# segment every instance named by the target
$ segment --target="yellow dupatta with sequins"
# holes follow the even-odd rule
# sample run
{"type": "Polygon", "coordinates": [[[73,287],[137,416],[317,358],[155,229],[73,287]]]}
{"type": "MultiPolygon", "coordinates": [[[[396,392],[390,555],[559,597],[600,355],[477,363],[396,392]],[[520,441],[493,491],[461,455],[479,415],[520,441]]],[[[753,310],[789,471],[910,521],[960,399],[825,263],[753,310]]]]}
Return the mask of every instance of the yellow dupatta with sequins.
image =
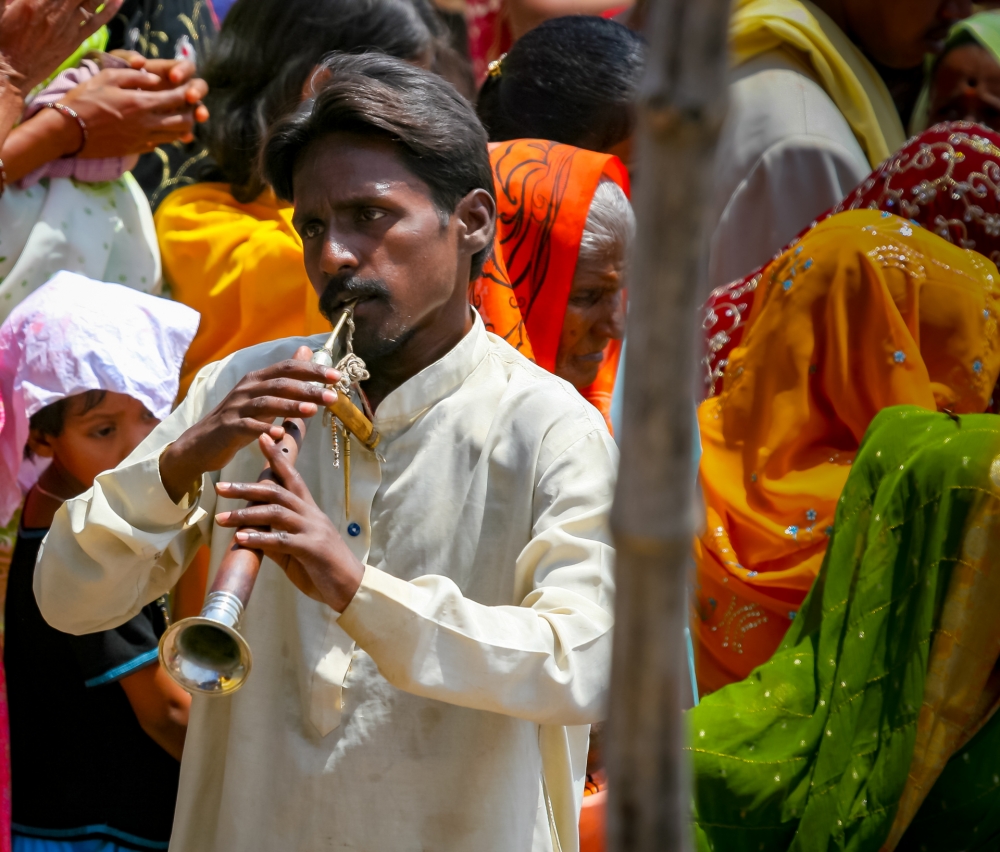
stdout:
{"type": "Polygon", "coordinates": [[[820,569],[837,503],[858,445],[873,417],[884,408],[902,403],[965,414],[985,411],[1000,369],[1000,278],[993,263],[974,252],[963,250],[905,220],[876,211],[846,211],[823,222],[765,269],[746,337],[731,354],[724,393],[701,404],[698,413],[703,450],[700,473],[706,508],[705,529],[696,543],[697,572],[694,625],[699,686],[706,693],[743,678],[772,655],[820,569]]]}
{"type": "Polygon", "coordinates": [[[906,139],[905,132],[889,91],[873,66],[830,18],[813,4],[799,0],[736,0],[729,27],[730,48],[733,64],[738,66],[761,54],[783,47],[801,54],[814,71],[819,82],[848,122],[873,169],[904,145],[906,139]]]}

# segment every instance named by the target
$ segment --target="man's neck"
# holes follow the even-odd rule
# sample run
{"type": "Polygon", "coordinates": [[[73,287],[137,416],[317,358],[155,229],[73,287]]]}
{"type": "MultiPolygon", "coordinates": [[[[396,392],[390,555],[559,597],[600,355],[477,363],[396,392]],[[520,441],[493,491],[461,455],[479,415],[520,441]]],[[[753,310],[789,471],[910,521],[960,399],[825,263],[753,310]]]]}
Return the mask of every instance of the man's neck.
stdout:
{"type": "Polygon", "coordinates": [[[853,41],[855,41],[851,36],[846,14],[842,0],[811,0],[812,3],[826,13],[843,32],[853,41]]]}
{"type": "Polygon", "coordinates": [[[464,301],[456,316],[432,324],[420,329],[400,348],[385,358],[366,364],[371,377],[362,386],[370,406],[374,412],[390,393],[427,367],[439,360],[454,348],[471,330],[474,322],[471,307],[464,301]]]}
{"type": "Polygon", "coordinates": [[[873,58],[851,30],[844,7],[843,0],[811,0],[812,3],[826,13],[851,41],[866,57],[878,73],[888,89],[904,126],[908,123],[923,83],[924,76],[922,65],[909,69],[894,69],[883,65],[873,58]]]}
{"type": "Polygon", "coordinates": [[[925,77],[923,66],[905,69],[897,69],[882,65],[865,52],[866,57],[875,69],[887,87],[904,127],[908,126],[916,103],[922,89],[925,77]]]}

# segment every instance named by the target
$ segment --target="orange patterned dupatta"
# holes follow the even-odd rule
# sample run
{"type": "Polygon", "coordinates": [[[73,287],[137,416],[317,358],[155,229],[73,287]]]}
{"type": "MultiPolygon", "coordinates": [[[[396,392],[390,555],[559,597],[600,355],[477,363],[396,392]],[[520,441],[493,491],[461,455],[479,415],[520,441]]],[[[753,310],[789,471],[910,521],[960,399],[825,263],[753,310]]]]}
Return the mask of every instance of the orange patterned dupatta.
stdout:
{"type": "MultiPolygon", "coordinates": [[[[629,195],[629,176],[619,158],[545,140],[517,140],[490,145],[498,208],[496,245],[497,263],[475,284],[474,303],[489,328],[533,359],[543,368],[553,373],[583,232],[591,203],[602,176],[613,180],[629,195]],[[514,322],[512,308],[517,308],[524,325],[514,322]],[[503,264],[507,276],[494,275],[503,264]]],[[[581,393],[600,410],[610,427],[610,404],[621,351],[621,341],[612,341],[608,346],[596,381],[581,393]]]]}
{"type": "Polygon", "coordinates": [[[525,325],[518,306],[503,257],[500,241],[500,228],[495,235],[493,251],[486,261],[480,276],[470,284],[470,302],[479,313],[488,331],[501,337],[530,360],[535,360],[525,325]]]}

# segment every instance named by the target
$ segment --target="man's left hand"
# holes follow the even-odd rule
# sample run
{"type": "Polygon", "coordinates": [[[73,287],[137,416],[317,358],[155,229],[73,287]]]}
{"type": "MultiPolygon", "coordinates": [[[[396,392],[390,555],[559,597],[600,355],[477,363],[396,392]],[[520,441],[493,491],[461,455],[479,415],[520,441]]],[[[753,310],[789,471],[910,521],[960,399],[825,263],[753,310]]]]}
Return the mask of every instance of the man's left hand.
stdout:
{"type": "Polygon", "coordinates": [[[235,540],[242,546],[260,550],[279,565],[294,584],[308,596],[325,603],[338,612],[343,612],[353,598],[363,578],[364,566],[353,554],[329,518],[316,504],[302,478],[268,434],[259,436],[260,447],[278,480],[253,483],[217,483],[216,490],[221,497],[245,500],[259,504],[215,515],[219,526],[239,528],[235,540]],[[265,531],[245,527],[268,527],[265,531]]]}

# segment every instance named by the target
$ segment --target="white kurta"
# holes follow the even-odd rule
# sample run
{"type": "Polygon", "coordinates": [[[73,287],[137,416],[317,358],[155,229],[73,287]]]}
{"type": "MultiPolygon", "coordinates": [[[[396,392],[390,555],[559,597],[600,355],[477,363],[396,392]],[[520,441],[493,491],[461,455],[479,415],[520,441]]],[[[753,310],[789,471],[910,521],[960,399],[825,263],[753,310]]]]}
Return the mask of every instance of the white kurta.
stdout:
{"type": "Polygon", "coordinates": [[[746,62],[732,72],[729,88],[729,110],[719,141],[715,162],[714,187],[709,216],[710,241],[709,280],[712,289],[745,276],[768,261],[819,215],[838,203],[872,171],[870,165],[848,122],[802,61],[779,49],[746,62]]]}
{"type": "MultiPolygon", "coordinates": [[[[601,417],[570,385],[538,368],[484,328],[477,315],[474,328],[451,352],[386,397],[375,415],[384,461],[353,443],[351,519],[361,533],[351,537],[344,514],[342,471],[333,468],[330,432],[313,419],[297,462],[308,486],[367,570],[358,593],[342,615],[298,592],[274,564],[266,560],[244,619],[244,633],[254,653],[254,669],[244,689],[230,698],[194,697],[171,849],[181,852],[313,852],[348,849],[369,852],[537,852],[554,848],[575,849],[590,723],[603,718],[610,663],[613,555],[607,521],[618,454],[601,417]]],[[[213,572],[233,534],[212,524],[213,513],[238,504],[217,498],[207,480],[194,508],[174,505],[160,483],[157,460],[163,447],[214,407],[244,374],[288,357],[304,342],[318,349],[323,337],[277,341],[245,350],[201,371],[185,401],[117,470],[100,474],[93,489],[66,504],[57,515],[40,556],[34,589],[43,614],[55,627],[74,634],[118,626],[173,585],[201,542],[211,541],[213,572]]],[[[253,481],[264,466],[256,442],[210,480],[253,481]]]]}

